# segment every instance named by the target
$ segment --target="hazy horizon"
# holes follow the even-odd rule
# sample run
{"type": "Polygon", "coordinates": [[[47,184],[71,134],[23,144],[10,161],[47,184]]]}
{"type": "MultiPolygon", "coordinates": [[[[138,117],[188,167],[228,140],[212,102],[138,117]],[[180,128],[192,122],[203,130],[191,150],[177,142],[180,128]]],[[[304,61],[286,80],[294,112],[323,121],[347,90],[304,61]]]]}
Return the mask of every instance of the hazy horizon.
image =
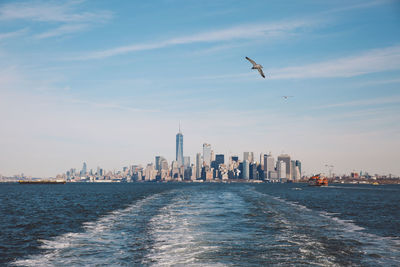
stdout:
{"type": "Polygon", "coordinates": [[[175,159],[175,138],[180,121],[184,138],[183,151],[194,163],[196,153],[202,153],[202,143],[210,143],[215,153],[243,155],[245,151],[253,152],[257,160],[260,152],[271,152],[276,157],[283,152],[301,161],[306,174],[326,171],[325,164],[333,165],[335,174],[361,170],[374,174],[400,174],[400,1],[394,1],[253,1],[151,1],[1,1],[0,12],[0,174],[6,176],[23,173],[35,177],[54,176],[71,168],[81,168],[84,161],[89,168],[120,169],[125,165],[153,163],[156,155],[166,156],[168,163],[175,159]],[[266,79],[262,78],[245,58],[247,55],[263,66],[266,79]],[[284,95],[294,96],[285,101],[284,95]]]}

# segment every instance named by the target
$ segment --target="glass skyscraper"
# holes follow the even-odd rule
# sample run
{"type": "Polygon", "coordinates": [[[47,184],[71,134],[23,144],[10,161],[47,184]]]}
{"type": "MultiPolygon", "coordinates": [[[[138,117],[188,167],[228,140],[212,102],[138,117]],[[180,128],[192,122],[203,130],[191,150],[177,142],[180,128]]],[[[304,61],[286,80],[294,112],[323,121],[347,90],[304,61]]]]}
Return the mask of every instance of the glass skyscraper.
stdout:
{"type": "Polygon", "coordinates": [[[203,146],[203,162],[204,162],[206,166],[210,166],[211,164],[211,145],[206,143],[204,143],[203,146]]]}
{"type": "Polygon", "coordinates": [[[82,169],[80,173],[80,175],[86,175],[87,171],[87,166],[85,161],[83,164],[83,165],[82,169]]]}
{"type": "Polygon", "coordinates": [[[197,153],[196,156],[196,179],[201,177],[202,162],[202,158],[200,153],[197,153]]]}
{"type": "Polygon", "coordinates": [[[179,131],[177,135],[176,136],[176,160],[178,164],[179,168],[181,165],[182,167],[184,163],[183,148],[183,135],[181,132],[180,128],[179,127],[179,131]]]}
{"type": "MultiPolygon", "coordinates": [[[[291,177],[291,159],[289,155],[287,154],[283,154],[279,156],[277,160],[279,163],[279,161],[283,161],[284,162],[286,166],[285,165],[286,178],[290,179],[291,177]]],[[[282,178],[281,176],[280,178],[282,178]]]]}

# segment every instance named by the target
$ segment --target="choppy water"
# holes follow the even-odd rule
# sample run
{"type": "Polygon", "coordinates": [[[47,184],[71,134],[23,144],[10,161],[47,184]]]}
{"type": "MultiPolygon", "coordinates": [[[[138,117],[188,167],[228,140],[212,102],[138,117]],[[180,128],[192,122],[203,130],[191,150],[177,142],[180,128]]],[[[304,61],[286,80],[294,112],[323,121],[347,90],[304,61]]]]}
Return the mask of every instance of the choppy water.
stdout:
{"type": "Polygon", "coordinates": [[[15,266],[133,266],[137,265],[172,266],[256,266],[265,265],[364,266],[400,266],[400,186],[381,186],[375,187],[367,185],[330,186],[326,188],[318,188],[297,184],[93,184],[35,185],[2,184],[0,188],[0,221],[2,228],[0,234],[0,264],[15,266]]]}

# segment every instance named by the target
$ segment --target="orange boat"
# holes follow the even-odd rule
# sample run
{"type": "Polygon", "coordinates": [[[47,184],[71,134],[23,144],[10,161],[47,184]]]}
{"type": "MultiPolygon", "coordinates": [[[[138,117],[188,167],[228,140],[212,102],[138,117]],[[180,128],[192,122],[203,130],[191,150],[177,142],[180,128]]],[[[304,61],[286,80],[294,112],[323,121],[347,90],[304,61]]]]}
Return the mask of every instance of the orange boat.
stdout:
{"type": "Polygon", "coordinates": [[[328,185],[328,181],[326,177],[322,177],[319,173],[318,175],[313,176],[308,180],[308,184],[312,186],[326,186],[328,185]]]}

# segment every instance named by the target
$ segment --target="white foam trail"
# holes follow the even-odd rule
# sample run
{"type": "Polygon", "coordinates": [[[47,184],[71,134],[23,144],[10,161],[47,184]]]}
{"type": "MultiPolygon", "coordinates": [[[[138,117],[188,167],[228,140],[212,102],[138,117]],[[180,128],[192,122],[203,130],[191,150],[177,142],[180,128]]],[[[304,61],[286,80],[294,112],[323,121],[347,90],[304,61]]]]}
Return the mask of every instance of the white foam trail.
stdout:
{"type": "MultiPolygon", "coordinates": [[[[304,216],[310,216],[309,222],[314,224],[318,223],[324,226],[326,219],[327,219],[331,229],[326,230],[337,232],[337,237],[342,238],[340,237],[356,240],[362,244],[359,248],[365,255],[378,254],[382,257],[370,261],[374,261],[380,265],[395,265],[400,266],[400,238],[384,237],[369,233],[363,232],[364,228],[356,224],[351,220],[344,220],[339,218],[340,214],[336,213],[320,212],[312,210],[304,206],[294,202],[274,196],[256,191],[252,190],[269,198],[280,202],[288,206],[294,207],[298,211],[293,211],[293,214],[300,214],[304,216]]],[[[322,243],[311,241],[310,245],[316,249],[322,243]]],[[[309,240],[303,244],[306,244],[311,239],[307,236],[302,236],[300,240],[309,240]]],[[[304,246],[302,246],[302,251],[305,251],[304,246]]],[[[318,251],[313,250],[312,253],[316,253],[318,251]]],[[[296,220],[294,217],[290,221],[296,220]]],[[[333,264],[331,261],[328,265],[333,264]]]]}
{"type": "Polygon", "coordinates": [[[357,225],[351,220],[347,220],[341,219],[333,215],[341,215],[337,213],[336,214],[325,212],[320,212],[319,214],[323,217],[328,218],[334,221],[338,224],[343,226],[343,230],[350,232],[361,231],[366,229],[362,227],[357,225]]]}
{"type": "MultiPolygon", "coordinates": [[[[157,266],[195,266],[199,265],[208,266],[225,266],[225,264],[217,262],[219,259],[210,260],[205,256],[218,250],[218,244],[223,241],[227,237],[223,233],[219,232],[221,220],[218,216],[222,215],[227,212],[245,209],[245,204],[237,195],[229,192],[226,192],[219,196],[213,192],[209,193],[205,192],[192,191],[190,197],[181,196],[174,201],[169,205],[161,209],[159,214],[150,220],[151,235],[154,241],[153,248],[147,256],[147,262],[151,263],[157,266]]],[[[230,233],[231,238],[235,238],[235,233],[230,233]]]]}
{"type": "Polygon", "coordinates": [[[15,261],[12,265],[21,266],[84,266],[100,264],[106,266],[121,265],[121,259],[132,257],[131,253],[127,247],[132,241],[130,235],[124,231],[130,230],[128,226],[133,224],[134,219],[141,211],[146,206],[161,197],[158,193],[138,201],[132,204],[125,209],[113,211],[93,222],[88,222],[84,223],[84,231],[76,233],[72,232],[64,234],[49,240],[40,240],[43,244],[41,248],[47,250],[46,253],[15,261]]]}
{"type": "MultiPolygon", "coordinates": [[[[279,226],[280,232],[276,234],[274,247],[290,247],[293,253],[289,258],[284,258],[280,255],[275,255],[276,258],[282,257],[282,261],[289,262],[297,257],[298,258],[304,260],[308,265],[325,266],[335,266],[335,257],[327,255],[323,249],[323,244],[314,237],[306,233],[302,233],[298,231],[298,225],[296,225],[302,221],[298,221],[299,217],[314,212],[302,204],[294,203],[278,197],[262,193],[251,189],[251,195],[263,199],[267,198],[267,203],[269,204],[268,209],[273,211],[277,215],[274,219],[279,226]],[[283,210],[280,208],[289,206],[291,210],[283,210]]],[[[313,227],[310,222],[310,227],[313,227]]]]}

